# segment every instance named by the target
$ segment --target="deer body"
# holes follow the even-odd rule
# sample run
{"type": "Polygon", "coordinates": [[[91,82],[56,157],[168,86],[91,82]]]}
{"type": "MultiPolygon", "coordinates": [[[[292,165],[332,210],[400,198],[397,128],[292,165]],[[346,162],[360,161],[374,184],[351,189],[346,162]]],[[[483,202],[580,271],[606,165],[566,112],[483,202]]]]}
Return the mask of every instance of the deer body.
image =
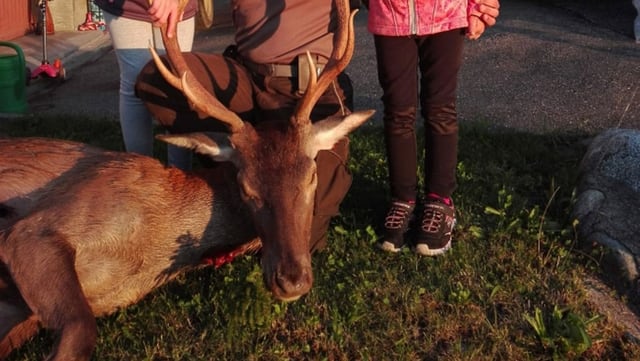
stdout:
{"type": "MultiPolygon", "coordinates": [[[[210,250],[230,248],[247,242],[256,236],[251,219],[239,198],[233,175],[227,178],[222,168],[199,175],[188,175],[174,168],[166,168],[156,160],[131,154],[106,152],[80,159],[73,167],[47,185],[27,217],[18,221],[6,232],[5,241],[9,248],[16,241],[31,252],[37,252],[43,238],[28,238],[23,235],[52,233],[51,242],[63,242],[75,251],[74,266],[84,293],[94,313],[100,315],[113,312],[117,308],[136,302],[153,289],[171,279],[179,270],[200,264],[210,250]],[[83,186],[72,186],[81,178],[83,186]]],[[[59,142],[50,141],[39,144],[39,150],[55,149],[59,142]]],[[[2,151],[4,157],[11,159],[11,154],[2,151]]],[[[34,146],[25,139],[25,146],[34,146]]]]}
{"type": "Polygon", "coordinates": [[[233,167],[225,164],[198,174],[188,174],[174,168],[166,168],[157,160],[133,154],[104,151],[81,144],[55,140],[26,138],[22,139],[0,139],[0,200],[4,210],[2,219],[6,223],[0,232],[0,359],[11,350],[8,343],[19,344],[38,330],[33,326],[27,334],[11,335],[12,329],[23,334],[20,323],[38,321],[55,328],[57,322],[37,313],[51,305],[65,309],[79,309],[84,311],[71,317],[85,317],[90,325],[94,316],[105,315],[138,301],[154,289],[169,281],[182,272],[201,265],[210,258],[249,243],[257,237],[251,218],[239,196],[233,167]],[[42,285],[29,290],[27,285],[42,285]]]}

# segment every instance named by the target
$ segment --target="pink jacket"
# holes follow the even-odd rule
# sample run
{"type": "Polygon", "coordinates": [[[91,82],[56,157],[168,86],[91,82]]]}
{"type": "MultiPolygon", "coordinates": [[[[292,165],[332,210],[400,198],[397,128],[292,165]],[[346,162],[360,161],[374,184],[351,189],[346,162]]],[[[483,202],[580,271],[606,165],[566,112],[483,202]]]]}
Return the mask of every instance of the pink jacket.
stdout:
{"type": "Polygon", "coordinates": [[[475,4],[475,0],[369,0],[368,29],[371,33],[378,35],[391,36],[429,35],[459,28],[464,28],[468,26],[468,15],[475,4]]]}

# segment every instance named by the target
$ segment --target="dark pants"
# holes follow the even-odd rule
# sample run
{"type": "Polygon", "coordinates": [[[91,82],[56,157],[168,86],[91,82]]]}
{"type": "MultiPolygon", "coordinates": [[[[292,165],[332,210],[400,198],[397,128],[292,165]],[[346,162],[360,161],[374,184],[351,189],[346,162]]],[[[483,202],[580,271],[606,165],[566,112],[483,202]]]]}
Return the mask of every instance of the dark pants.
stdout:
{"type": "MultiPolygon", "coordinates": [[[[268,77],[252,73],[235,60],[216,54],[183,53],[188,65],[195,76],[209,92],[213,93],[220,102],[247,122],[256,123],[266,119],[287,119],[292,115],[298,99],[297,78],[268,77]]],[[[136,86],[136,93],[145,103],[158,122],[172,133],[182,133],[200,131],[227,131],[226,127],[220,122],[212,118],[204,119],[191,109],[184,95],[166,82],[154,64],[150,61],[139,74],[136,86]]],[[[352,178],[347,166],[349,150],[347,137],[336,144],[332,150],[319,152],[316,159],[318,178],[311,237],[312,251],[323,248],[326,243],[326,235],[331,217],[338,214],[340,204],[350,187],[352,178]]],[[[341,103],[352,109],[352,89],[350,80],[345,74],[341,74],[335,87],[330,87],[319,99],[311,115],[311,120],[316,121],[341,112],[341,103]]]]}
{"type": "Polygon", "coordinates": [[[443,197],[450,197],[456,186],[456,178],[458,130],[456,103],[457,77],[461,65],[464,36],[461,28],[450,31],[429,36],[411,37],[392,37],[375,35],[374,39],[376,49],[379,81],[383,90],[385,145],[388,159],[389,178],[392,197],[406,201],[416,200],[417,192],[417,165],[418,153],[416,141],[416,119],[419,100],[425,128],[425,181],[424,188],[425,194],[435,193],[443,197]],[[420,79],[420,87],[418,95],[418,79],[420,79]]]}

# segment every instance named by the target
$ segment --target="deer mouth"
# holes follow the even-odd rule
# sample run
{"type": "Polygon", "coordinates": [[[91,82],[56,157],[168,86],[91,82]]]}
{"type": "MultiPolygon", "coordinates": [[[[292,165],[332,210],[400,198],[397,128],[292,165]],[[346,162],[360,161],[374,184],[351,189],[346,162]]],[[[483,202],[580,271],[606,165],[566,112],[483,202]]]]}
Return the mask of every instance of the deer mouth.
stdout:
{"type": "Polygon", "coordinates": [[[265,285],[276,299],[286,302],[290,302],[295,301],[310,291],[313,284],[313,274],[310,262],[310,254],[308,260],[299,262],[280,263],[274,267],[268,265],[268,261],[263,260],[263,270],[265,285]]]}

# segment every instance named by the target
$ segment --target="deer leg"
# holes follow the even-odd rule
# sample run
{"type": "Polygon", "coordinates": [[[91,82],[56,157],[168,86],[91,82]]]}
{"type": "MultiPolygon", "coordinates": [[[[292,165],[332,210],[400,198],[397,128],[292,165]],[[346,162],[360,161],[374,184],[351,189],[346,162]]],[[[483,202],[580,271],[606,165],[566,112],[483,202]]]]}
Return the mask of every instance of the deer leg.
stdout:
{"type": "Polygon", "coordinates": [[[82,290],[74,267],[75,251],[57,233],[49,231],[29,233],[42,235],[34,243],[19,236],[28,232],[18,232],[14,230],[5,243],[12,248],[3,254],[11,260],[5,263],[25,302],[46,328],[54,330],[58,336],[53,352],[49,355],[48,360],[55,361],[84,361],[89,360],[94,349],[97,335],[95,318],[82,290]]]}
{"type": "Polygon", "coordinates": [[[0,360],[6,358],[13,350],[17,348],[34,335],[38,331],[39,327],[37,320],[33,317],[31,312],[13,283],[7,270],[4,264],[0,263],[0,360]]]}
{"type": "MultiPolygon", "coordinates": [[[[35,316],[31,314],[31,316],[16,323],[15,321],[8,333],[0,339],[0,360],[4,360],[12,351],[18,348],[37,333],[40,328],[39,322],[35,316]]],[[[4,323],[4,320],[0,321],[4,323]]]]}
{"type": "Polygon", "coordinates": [[[29,317],[31,313],[26,305],[22,304],[18,304],[5,300],[0,300],[0,341],[4,339],[14,327],[25,320],[29,317]]]}
{"type": "Polygon", "coordinates": [[[5,337],[13,327],[26,319],[31,313],[28,307],[24,302],[9,273],[6,267],[3,263],[0,263],[0,340],[3,340],[5,337]]]}

